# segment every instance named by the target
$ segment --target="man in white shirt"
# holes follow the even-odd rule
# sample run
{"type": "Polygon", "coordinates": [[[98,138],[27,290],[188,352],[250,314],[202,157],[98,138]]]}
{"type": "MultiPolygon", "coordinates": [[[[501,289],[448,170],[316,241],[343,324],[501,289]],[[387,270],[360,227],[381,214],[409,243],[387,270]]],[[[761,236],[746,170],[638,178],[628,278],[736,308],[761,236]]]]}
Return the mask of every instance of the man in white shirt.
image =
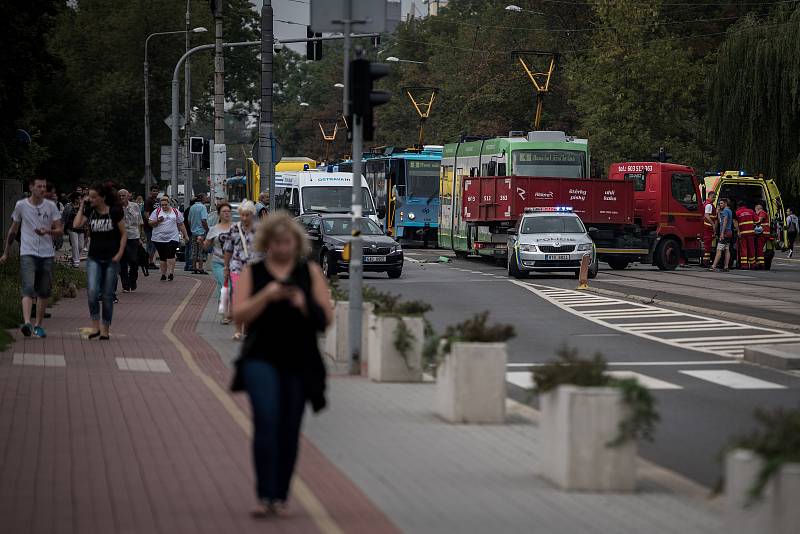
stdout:
{"type": "Polygon", "coordinates": [[[140,206],[134,202],[130,202],[131,194],[125,189],[120,189],[118,194],[123,210],[124,219],[127,236],[127,240],[125,250],[120,262],[120,272],[119,274],[123,289],[123,293],[132,292],[137,289],[138,271],[138,251],[140,244],[143,231],[143,220],[140,206]]]}
{"type": "Polygon", "coordinates": [[[61,214],[55,203],[45,198],[47,183],[45,179],[36,177],[29,180],[30,197],[17,202],[12,215],[12,224],[6,239],[4,251],[0,259],[0,265],[8,261],[8,253],[19,230],[20,248],[20,265],[22,293],[22,306],[24,322],[20,330],[25,337],[35,336],[42,338],[46,337],[46,333],[42,325],[48,300],[51,296],[52,274],[54,253],[53,238],[63,235],[63,226],[61,220],[61,214]],[[36,319],[34,324],[30,323],[34,299],[36,299],[36,319]]]}

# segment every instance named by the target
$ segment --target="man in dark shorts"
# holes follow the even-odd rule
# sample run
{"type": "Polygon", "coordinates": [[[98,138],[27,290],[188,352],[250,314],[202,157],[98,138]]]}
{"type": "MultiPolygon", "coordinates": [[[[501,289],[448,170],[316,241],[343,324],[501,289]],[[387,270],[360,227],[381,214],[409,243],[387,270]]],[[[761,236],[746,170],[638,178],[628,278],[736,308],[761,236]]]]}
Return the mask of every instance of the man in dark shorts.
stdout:
{"type": "Polygon", "coordinates": [[[30,197],[17,202],[12,215],[12,225],[7,236],[3,254],[0,258],[0,264],[7,262],[9,250],[20,230],[20,257],[22,296],[22,306],[24,322],[20,331],[27,337],[34,336],[43,338],[47,335],[42,325],[45,317],[47,302],[51,295],[53,261],[55,255],[53,239],[64,234],[61,219],[61,214],[55,203],[45,198],[47,183],[44,178],[32,178],[29,183],[30,197]],[[36,299],[36,318],[33,324],[31,318],[34,301],[36,299]]]}
{"type": "Polygon", "coordinates": [[[717,247],[716,255],[712,265],[709,269],[711,271],[716,271],[717,267],[724,254],[724,264],[723,271],[729,271],[732,241],[733,218],[733,214],[731,210],[728,206],[728,199],[719,199],[718,207],[719,229],[719,237],[717,247]]]}

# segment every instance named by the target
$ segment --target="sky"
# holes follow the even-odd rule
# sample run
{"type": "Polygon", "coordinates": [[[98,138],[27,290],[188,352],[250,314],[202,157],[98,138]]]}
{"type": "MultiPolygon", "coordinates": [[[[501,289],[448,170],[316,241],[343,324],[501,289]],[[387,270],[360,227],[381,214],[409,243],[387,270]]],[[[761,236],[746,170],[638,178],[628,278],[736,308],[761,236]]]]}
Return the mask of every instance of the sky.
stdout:
{"type": "MultiPolygon", "coordinates": [[[[310,16],[310,7],[309,0],[272,0],[274,18],[295,23],[295,24],[274,20],[274,29],[275,35],[277,39],[306,38],[306,29],[310,16]]],[[[415,3],[417,17],[423,12],[427,12],[427,6],[422,4],[422,0],[401,0],[403,20],[415,3]]],[[[262,4],[262,0],[253,0],[254,8],[260,11],[262,4]]],[[[305,51],[305,45],[297,45],[292,48],[299,51],[305,51]]]]}

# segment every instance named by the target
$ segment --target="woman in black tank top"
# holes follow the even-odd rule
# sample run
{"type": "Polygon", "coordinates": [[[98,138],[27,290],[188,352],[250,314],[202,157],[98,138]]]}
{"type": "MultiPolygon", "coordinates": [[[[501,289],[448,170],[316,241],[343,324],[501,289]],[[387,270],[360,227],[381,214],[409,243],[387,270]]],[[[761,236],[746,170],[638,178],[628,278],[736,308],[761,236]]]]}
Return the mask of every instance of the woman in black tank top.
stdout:
{"type": "Polygon", "coordinates": [[[246,390],[250,398],[254,422],[253,447],[259,504],[253,515],[261,517],[284,509],[297,456],[300,429],[305,403],[310,402],[315,412],[325,407],[325,369],[317,344],[317,334],[325,329],[332,317],[328,287],[319,267],[306,261],[308,245],[301,227],[286,214],[273,214],[260,223],[255,242],[255,248],[266,255],[263,261],[245,267],[235,288],[233,311],[234,319],[247,325],[247,335],[238,359],[232,387],[234,391],[246,390]]]}

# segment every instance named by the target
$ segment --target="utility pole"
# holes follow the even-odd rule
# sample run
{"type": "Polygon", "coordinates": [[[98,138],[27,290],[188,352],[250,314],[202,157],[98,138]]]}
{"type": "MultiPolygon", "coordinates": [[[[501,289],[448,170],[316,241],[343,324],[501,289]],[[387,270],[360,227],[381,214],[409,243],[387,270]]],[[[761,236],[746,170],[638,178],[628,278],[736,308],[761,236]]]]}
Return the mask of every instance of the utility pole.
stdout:
{"type": "Polygon", "coordinates": [[[274,49],[273,18],[273,9],[270,0],[264,0],[261,12],[261,99],[259,129],[259,141],[258,160],[262,183],[265,177],[268,188],[270,211],[274,209],[274,197],[275,177],[273,157],[274,150],[273,145],[274,140],[273,129],[273,53],[274,49]]]}
{"type": "MultiPolygon", "coordinates": [[[[192,156],[189,152],[191,116],[191,65],[190,60],[188,57],[185,64],[184,78],[185,76],[185,117],[184,136],[185,164],[186,170],[184,188],[184,205],[190,205],[192,192],[192,156]]],[[[185,52],[189,51],[191,47],[191,0],[187,0],[186,4],[185,23],[186,27],[185,44],[185,52]]],[[[177,196],[177,190],[173,193],[177,196]]]]}
{"type": "Polygon", "coordinates": [[[145,192],[142,198],[148,198],[151,186],[152,180],[150,137],[149,110],[149,67],[147,57],[147,42],[151,36],[148,36],[145,47],[144,76],[144,133],[145,155],[145,192]]]}
{"type": "MultiPolygon", "coordinates": [[[[226,168],[224,118],[224,71],[223,38],[222,0],[216,0],[214,5],[215,31],[214,89],[214,126],[215,160],[214,167],[217,173],[212,182],[215,195],[216,188],[227,175],[226,168]],[[223,158],[222,162],[216,161],[218,157],[223,158]]],[[[216,203],[216,198],[211,200],[216,203]]]]}

